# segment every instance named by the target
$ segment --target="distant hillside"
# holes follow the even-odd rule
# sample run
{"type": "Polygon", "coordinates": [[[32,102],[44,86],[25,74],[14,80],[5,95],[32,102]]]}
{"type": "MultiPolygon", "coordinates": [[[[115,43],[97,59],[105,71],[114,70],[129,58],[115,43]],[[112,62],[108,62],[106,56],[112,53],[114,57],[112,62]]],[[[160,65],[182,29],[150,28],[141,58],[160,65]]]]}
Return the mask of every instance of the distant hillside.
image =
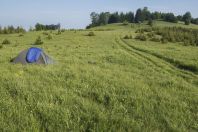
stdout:
{"type": "MultiPolygon", "coordinates": [[[[148,23],[147,20],[146,22],[139,24],[134,23],[130,23],[127,25],[125,25],[122,23],[109,24],[101,26],[94,27],[89,30],[131,30],[132,28],[137,29],[135,28],[146,27],[151,27],[146,23],[148,23]]],[[[158,20],[153,22],[154,24],[154,26],[161,27],[174,27],[174,26],[178,27],[189,28],[198,29],[198,25],[192,24],[188,25],[184,25],[184,22],[173,23],[170,22],[160,21],[159,22],[158,20]]]]}
{"type": "Polygon", "coordinates": [[[144,23],[145,21],[149,21],[149,22],[152,26],[153,21],[156,20],[161,20],[167,22],[177,23],[180,21],[181,21],[186,25],[194,24],[198,25],[198,18],[193,18],[190,12],[186,12],[185,14],[176,16],[174,13],[165,13],[157,11],[153,12],[152,12],[147,8],[149,7],[143,7],[145,8],[140,9],[142,8],[137,9],[136,13],[132,12],[132,11],[124,13],[125,12],[116,12],[112,13],[108,12],[103,12],[99,13],[93,12],[90,14],[91,22],[92,23],[87,26],[87,29],[98,26],[110,24],[115,23],[144,23]]]}

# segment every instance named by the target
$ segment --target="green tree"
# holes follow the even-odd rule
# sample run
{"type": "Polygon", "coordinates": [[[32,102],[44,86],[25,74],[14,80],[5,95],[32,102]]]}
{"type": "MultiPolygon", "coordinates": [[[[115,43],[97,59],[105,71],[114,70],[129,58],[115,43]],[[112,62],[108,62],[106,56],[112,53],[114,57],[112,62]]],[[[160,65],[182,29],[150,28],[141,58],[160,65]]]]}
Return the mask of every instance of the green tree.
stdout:
{"type": "Polygon", "coordinates": [[[120,22],[119,15],[117,11],[116,13],[114,13],[110,15],[108,23],[116,23],[120,22]]]}
{"type": "Polygon", "coordinates": [[[192,17],[190,12],[186,12],[183,16],[183,20],[185,23],[185,25],[189,25],[191,22],[192,17]]]}
{"type": "Polygon", "coordinates": [[[143,22],[144,20],[143,14],[141,9],[140,8],[136,11],[135,20],[136,23],[143,22]]]}
{"type": "MultiPolygon", "coordinates": [[[[134,13],[133,12],[130,12],[126,13],[125,17],[126,16],[125,18],[127,18],[123,21],[127,21],[126,20],[131,23],[135,22],[134,21],[134,13]]],[[[121,16],[120,15],[120,17],[121,17],[121,16]]]]}
{"type": "Polygon", "coordinates": [[[161,19],[161,13],[156,11],[153,13],[151,13],[151,17],[154,21],[155,20],[161,19]]]}
{"type": "Polygon", "coordinates": [[[196,24],[198,25],[198,18],[193,18],[192,20],[191,18],[191,23],[196,24]]]}
{"type": "Polygon", "coordinates": [[[124,13],[122,11],[120,14],[120,22],[122,22],[123,23],[126,19],[126,17],[124,13]]]}
{"type": "Polygon", "coordinates": [[[149,18],[148,25],[152,27],[153,25],[153,21],[154,20],[150,19],[149,18]]]}
{"type": "Polygon", "coordinates": [[[44,30],[43,29],[43,25],[38,23],[35,25],[35,30],[38,31],[44,30]]]}
{"type": "Polygon", "coordinates": [[[183,16],[182,15],[178,15],[177,18],[179,21],[183,21],[183,16]]]}
{"type": "Polygon", "coordinates": [[[110,13],[108,12],[104,12],[106,13],[102,12],[99,16],[99,23],[98,21],[99,25],[104,25],[108,24],[110,13]]]}
{"type": "Polygon", "coordinates": [[[100,15],[94,12],[93,11],[90,15],[92,22],[92,26],[98,26],[99,16],[100,15]]]}
{"type": "Polygon", "coordinates": [[[176,18],[175,15],[172,13],[165,13],[167,14],[164,13],[163,15],[164,21],[176,23],[178,22],[177,16],[176,18]]]}
{"type": "Polygon", "coordinates": [[[149,10],[148,11],[148,7],[144,7],[142,11],[142,13],[143,21],[151,19],[151,14],[149,10]]]}

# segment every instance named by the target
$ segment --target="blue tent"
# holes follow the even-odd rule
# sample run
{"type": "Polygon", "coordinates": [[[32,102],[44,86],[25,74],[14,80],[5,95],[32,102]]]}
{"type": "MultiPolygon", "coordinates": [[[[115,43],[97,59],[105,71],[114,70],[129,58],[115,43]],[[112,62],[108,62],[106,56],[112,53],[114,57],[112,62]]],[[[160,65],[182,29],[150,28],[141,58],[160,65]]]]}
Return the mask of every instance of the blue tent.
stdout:
{"type": "Polygon", "coordinates": [[[36,47],[32,47],[30,48],[25,50],[20,53],[17,57],[12,60],[13,63],[30,64],[52,64],[55,62],[47,55],[46,55],[42,49],[36,47]]]}

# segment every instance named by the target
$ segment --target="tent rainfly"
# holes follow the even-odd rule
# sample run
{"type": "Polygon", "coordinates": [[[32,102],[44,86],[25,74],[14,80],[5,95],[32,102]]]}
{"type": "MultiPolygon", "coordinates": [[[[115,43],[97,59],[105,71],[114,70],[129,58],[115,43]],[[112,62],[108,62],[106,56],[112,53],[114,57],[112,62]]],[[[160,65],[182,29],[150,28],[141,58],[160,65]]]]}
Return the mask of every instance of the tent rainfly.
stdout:
{"type": "Polygon", "coordinates": [[[27,49],[21,52],[18,56],[14,58],[11,62],[16,64],[20,63],[18,64],[43,64],[47,65],[49,64],[53,64],[54,62],[49,56],[44,53],[42,49],[34,47],[27,49]]]}

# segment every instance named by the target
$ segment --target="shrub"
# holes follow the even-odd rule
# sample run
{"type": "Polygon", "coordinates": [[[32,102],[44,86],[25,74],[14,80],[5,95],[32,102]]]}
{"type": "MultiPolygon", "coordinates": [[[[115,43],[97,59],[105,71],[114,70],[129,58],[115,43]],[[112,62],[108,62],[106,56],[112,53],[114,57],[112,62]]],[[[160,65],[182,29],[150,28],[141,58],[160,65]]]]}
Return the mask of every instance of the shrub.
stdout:
{"type": "Polygon", "coordinates": [[[151,32],[146,35],[150,38],[152,38],[156,35],[152,32],[151,32]]]}
{"type": "Polygon", "coordinates": [[[184,46],[189,46],[190,45],[190,41],[188,40],[184,40],[184,46]]]}
{"type": "Polygon", "coordinates": [[[43,35],[47,35],[46,36],[50,34],[47,32],[43,32],[43,35]]]}
{"type": "Polygon", "coordinates": [[[154,37],[150,39],[151,41],[156,42],[161,42],[161,39],[158,37],[154,37]]]}
{"type": "Polygon", "coordinates": [[[137,29],[135,33],[144,33],[144,30],[140,29],[138,29],[138,31],[137,29]]]}
{"type": "Polygon", "coordinates": [[[195,41],[196,46],[198,46],[198,36],[197,39],[195,41]]]}
{"type": "Polygon", "coordinates": [[[57,34],[55,35],[60,35],[61,34],[61,30],[58,30],[57,34]]]}
{"type": "Polygon", "coordinates": [[[146,28],[141,30],[145,31],[143,32],[152,32],[152,28],[146,28]]]}
{"type": "Polygon", "coordinates": [[[50,33],[47,37],[48,41],[49,40],[53,39],[52,35],[50,33]]]}
{"type": "Polygon", "coordinates": [[[148,25],[152,27],[153,25],[153,21],[154,20],[150,19],[149,18],[148,25]]]}
{"type": "Polygon", "coordinates": [[[0,49],[4,48],[3,47],[2,43],[1,45],[0,43],[0,49]]]}
{"type": "Polygon", "coordinates": [[[89,32],[87,36],[95,36],[95,33],[93,32],[89,32]]]}
{"type": "Polygon", "coordinates": [[[166,38],[162,37],[161,40],[162,43],[164,44],[168,43],[168,40],[166,38]]]}
{"type": "Polygon", "coordinates": [[[39,35],[34,44],[37,45],[41,45],[45,42],[42,41],[40,36],[39,35]]]}
{"type": "Polygon", "coordinates": [[[147,39],[146,35],[142,34],[138,34],[135,38],[135,39],[143,41],[146,41],[147,39]]]}
{"type": "Polygon", "coordinates": [[[144,28],[136,30],[135,34],[136,33],[141,33],[148,32],[152,32],[152,28],[144,28]]]}
{"type": "MultiPolygon", "coordinates": [[[[162,43],[173,42],[177,42],[181,43],[181,42],[185,44],[185,45],[189,45],[196,46],[198,45],[198,30],[196,29],[191,29],[179,27],[165,27],[161,28],[157,27],[152,27],[154,28],[150,28],[140,29],[135,32],[142,34],[145,32],[147,32],[147,37],[152,39],[150,40],[153,41],[159,41],[159,38],[161,39],[162,43]],[[157,39],[153,37],[156,36],[160,36],[157,39]]],[[[141,36],[140,37],[141,39],[141,36]]]]}
{"type": "Polygon", "coordinates": [[[25,35],[21,33],[20,35],[19,33],[19,37],[21,37],[25,35]]]}
{"type": "Polygon", "coordinates": [[[132,35],[126,35],[122,38],[125,39],[132,39],[132,35]]]}
{"type": "Polygon", "coordinates": [[[125,24],[125,26],[129,24],[129,22],[125,20],[123,23],[124,26],[125,24]]]}
{"type": "Polygon", "coordinates": [[[185,20],[185,25],[190,25],[191,21],[189,20],[185,20]]]}
{"type": "Polygon", "coordinates": [[[65,32],[65,29],[61,29],[61,32],[65,32]]]}
{"type": "Polygon", "coordinates": [[[4,39],[2,43],[4,45],[11,44],[11,43],[8,39],[4,39]]]}

